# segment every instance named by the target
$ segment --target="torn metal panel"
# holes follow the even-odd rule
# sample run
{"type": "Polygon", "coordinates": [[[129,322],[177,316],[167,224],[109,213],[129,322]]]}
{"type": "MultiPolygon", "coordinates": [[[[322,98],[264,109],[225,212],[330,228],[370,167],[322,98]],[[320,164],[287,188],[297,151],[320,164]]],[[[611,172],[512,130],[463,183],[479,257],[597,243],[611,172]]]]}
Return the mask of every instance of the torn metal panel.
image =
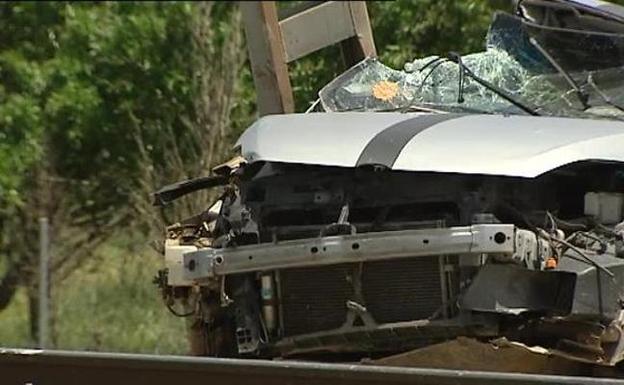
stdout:
{"type": "Polygon", "coordinates": [[[596,269],[586,261],[579,261],[569,250],[557,268],[558,271],[571,273],[576,276],[574,288],[569,289],[573,299],[570,313],[580,318],[592,314],[600,313],[609,318],[616,318],[622,307],[622,295],[619,291],[624,281],[624,272],[621,259],[608,254],[596,255],[592,257],[606,270],[596,269]],[[610,277],[605,271],[609,272],[614,275],[610,277]]]}
{"type": "Polygon", "coordinates": [[[230,175],[240,168],[243,165],[247,163],[246,159],[240,156],[236,156],[231,159],[223,163],[213,167],[212,171],[219,175],[230,175]]]}
{"type": "Polygon", "coordinates": [[[206,177],[201,177],[175,183],[164,187],[154,193],[154,206],[164,206],[181,197],[196,191],[226,185],[228,182],[228,178],[221,176],[208,176],[206,177]]]}
{"type": "Polygon", "coordinates": [[[491,264],[482,267],[462,297],[460,306],[464,309],[476,311],[497,313],[511,315],[518,315],[529,312],[542,312],[547,311],[552,313],[567,314],[570,310],[572,297],[566,292],[574,288],[574,274],[556,271],[531,271],[512,265],[497,265],[491,264]]]}

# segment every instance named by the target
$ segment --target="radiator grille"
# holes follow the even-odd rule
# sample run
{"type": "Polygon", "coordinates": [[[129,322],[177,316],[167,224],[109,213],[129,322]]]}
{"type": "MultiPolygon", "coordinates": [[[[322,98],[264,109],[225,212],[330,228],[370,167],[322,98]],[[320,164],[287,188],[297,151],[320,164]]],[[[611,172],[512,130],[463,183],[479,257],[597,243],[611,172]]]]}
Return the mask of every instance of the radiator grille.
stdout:
{"type": "Polygon", "coordinates": [[[348,278],[352,268],[350,265],[336,265],[325,267],[282,270],[280,276],[282,315],[284,334],[288,336],[338,328],[345,322],[347,311],[345,305],[346,301],[351,298],[353,290],[348,278]]]}
{"type": "MultiPolygon", "coordinates": [[[[414,258],[364,263],[362,273],[362,293],[366,307],[378,323],[398,322],[426,318],[433,314],[442,304],[442,293],[438,258],[414,258]]],[[[282,270],[280,274],[280,288],[282,324],[285,336],[297,335],[338,328],[344,324],[347,315],[346,302],[354,298],[353,275],[358,266],[351,264],[333,266],[282,270]]]]}
{"type": "Polygon", "coordinates": [[[362,290],[367,309],[378,323],[399,322],[426,318],[430,316],[441,306],[442,300],[439,263],[437,258],[414,258],[404,260],[371,262],[364,265],[362,290]]]}

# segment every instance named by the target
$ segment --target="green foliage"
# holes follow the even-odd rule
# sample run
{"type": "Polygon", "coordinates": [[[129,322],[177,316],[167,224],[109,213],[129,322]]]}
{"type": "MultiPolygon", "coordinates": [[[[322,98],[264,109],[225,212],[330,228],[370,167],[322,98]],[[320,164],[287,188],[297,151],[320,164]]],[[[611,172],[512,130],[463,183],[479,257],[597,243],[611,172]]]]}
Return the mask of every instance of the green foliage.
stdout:
{"type": "MultiPolygon", "coordinates": [[[[123,235],[115,237],[114,241],[99,250],[95,258],[80,268],[60,285],[54,287],[53,296],[55,303],[53,338],[56,347],[66,349],[138,352],[164,354],[185,354],[188,350],[185,338],[185,321],[169,314],[151,281],[155,271],[159,268],[162,262],[158,256],[135,246],[144,244],[138,239],[133,239],[123,235]]],[[[27,305],[25,293],[20,291],[9,308],[0,313],[0,346],[34,347],[28,332],[27,305]]]]}
{"type": "Polygon", "coordinates": [[[28,306],[25,290],[21,289],[17,293],[11,304],[7,309],[0,313],[0,338],[0,344],[4,346],[19,347],[34,347],[31,337],[29,333],[28,306]]]}
{"type": "Polygon", "coordinates": [[[181,28],[192,13],[188,4],[162,5],[158,4],[142,5],[131,3],[106,3],[99,6],[84,4],[67,5],[65,9],[66,27],[58,37],[59,52],[55,59],[54,90],[50,92],[45,105],[52,127],[53,147],[69,150],[75,156],[59,159],[59,168],[71,178],[89,179],[102,196],[118,197],[121,192],[116,187],[128,182],[139,171],[135,146],[135,135],[140,134],[148,144],[161,149],[159,130],[173,126],[178,130],[183,129],[179,117],[189,114],[192,101],[190,79],[191,71],[189,63],[190,49],[188,28],[181,28]],[[89,158],[88,166],[83,162],[89,158]]]}
{"type": "Polygon", "coordinates": [[[466,0],[462,1],[444,0],[398,0],[391,2],[372,2],[369,7],[369,11],[373,26],[374,35],[379,51],[380,59],[386,64],[396,68],[401,68],[405,62],[410,61],[416,58],[435,54],[444,55],[451,51],[455,51],[463,54],[484,49],[484,39],[493,14],[497,10],[510,10],[511,1],[505,0],[466,0]]]}
{"type": "Polygon", "coordinates": [[[63,154],[48,152],[45,156],[53,156],[56,170],[63,178],[89,182],[77,185],[82,189],[87,186],[101,194],[103,206],[123,201],[125,190],[118,188],[130,182],[139,170],[136,156],[135,137],[139,128],[145,141],[153,147],[162,148],[159,131],[166,127],[184,130],[179,117],[191,114],[192,93],[188,18],[192,17],[192,5],[187,3],[162,4],[116,3],[2,3],[0,74],[3,87],[0,91],[0,112],[2,143],[0,147],[0,180],[4,197],[19,186],[20,178],[43,154],[44,141],[53,149],[63,149],[63,154]]]}
{"type": "MultiPolygon", "coordinates": [[[[27,295],[26,308],[36,301],[37,221],[42,214],[50,217],[53,243],[53,271],[54,295],[58,307],[57,340],[61,347],[177,352],[173,347],[159,348],[163,343],[174,341],[184,347],[183,328],[172,331],[170,341],[161,332],[159,325],[167,325],[166,331],[178,320],[171,317],[159,301],[157,289],[149,283],[159,266],[155,257],[147,257],[145,248],[132,257],[109,256],[97,272],[78,271],[68,274],[93,254],[92,249],[124,218],[123,226],[141,221],[134,204],[138,194],[145,203],[156,187],[169,182],[167,170],[177,166],[185,177],[208,173],[209,164],[200,164],[193,150],[203,144],[198,135],[223,128],[223,121],[242,127],[254,113],[254,89],[240,87],[236,80],[227,84],[244,96],[234,107],[234,116],[229,118],[229,98],[224,103],[217,100],[224,94],[231,98],[232,91],[212,89],[201,81],[222,75],[214,68],[227,66],[221,49],[235,47],[234,55],[239,62],[245,56],[241,47],[231,44],[232,31],[241,31],[240,24],[231,22],[236,9],[232,4],[221,3],[208,7],[210,14],[199,14],[202,4],[185,2],[165,3],[117,2],[95,3],[65,2],[16,3],[0,3],[0,265],[4,266],[0,276],[0,290],[11,292],[2,286],[9,267],[20,266],[22,287],[16,305],[27,295]],[[206,125],[198,129],[198,102],[204,96],[209,105],[220,103],[227,105],[206,125]],[[194,37],[199,16],[211,31],[198,46],[194,37]],[[82,321],[84,308],[90,311],[89,323],[82,321]],[[122,264],[129,266],[129,270],[117,271],[122,264]],[[192,171],[184,172],[185,165],[193,165],[192,171]],[[73,328],[82,322],[84,330],[73,328]]],[[[134,226],[132,232],[142,235],[144,228],[134,226]]],[[[251,74],[247,68],[242,75],[249,80],[251,74]]],[[[34,329],[25,325],[28,334],[34,329]]]]}
{"type": "MultiPolygon", "coordinates": [[[[192,120],[194,98],[191,27],[195,4],[187,3],[136,3],[17,2],[0,4],[0,262],[19,267],[21,284],[27,291],[31,302],[35,275],[38,215],[50,217],[55,243],[54,263],[72,267],[91,252],[92,246],[110,232],[109,223],[118,222],[118,217],[132,215],[129,199],[143,170],[137,144],[137,137],[162,163],[169,144],[162,139],[164,130],[180,133],[186,129],[185,121],[192,120]]],[[[157,293],[154,289],[150,294],[157,299],[157,293]]],[[[145,272],[153,275],[154,268],[145,272]]],[[[13,290],[1,287],[6,293],[13,290]]]]}
{"type": "Polygon", "coordinates": [[[33,65],[19,52],[11,51],[0,52],[0,78],[2,82],[0,89],[0,142],[0,203],[3,197],[10,204],[19,204],[20,198],[17,192],[21,176],[28,170],[41,154],[42,112],[38,98],[42,91],[42,75],[38,65],[33,65]]]}
{"type": "Polygon", "coordinates": [[[55,296],[58,300],[56,310],[59,325],[55,328],[57,345],[69,349],[79,349],[140,352],[166,354],[183,354],[187,352],[184,320],[173,316],[168,312],[158,294],[155,286],[151,282],[152,278],[162,262],[156,253],[128,253],[132,246],[124,243],[123,239],[117,238],[118,244],[108,245],[101,250],[100,256],[83,267],[56,289],[55,296]]]}

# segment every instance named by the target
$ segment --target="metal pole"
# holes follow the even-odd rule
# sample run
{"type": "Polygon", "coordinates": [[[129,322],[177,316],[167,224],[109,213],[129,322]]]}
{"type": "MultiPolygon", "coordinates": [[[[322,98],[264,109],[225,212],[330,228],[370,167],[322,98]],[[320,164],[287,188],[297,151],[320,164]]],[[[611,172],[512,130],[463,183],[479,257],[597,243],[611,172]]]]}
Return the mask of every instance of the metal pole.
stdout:
{"type": "Polygon", "coordinates": [[[39,219],[40,231],[40,254],[39,277],[39,313],[38,326],[39,348],[47,348],[48,336],[49,314],[49,223],[47,217],[42,217],[39,219]]]}

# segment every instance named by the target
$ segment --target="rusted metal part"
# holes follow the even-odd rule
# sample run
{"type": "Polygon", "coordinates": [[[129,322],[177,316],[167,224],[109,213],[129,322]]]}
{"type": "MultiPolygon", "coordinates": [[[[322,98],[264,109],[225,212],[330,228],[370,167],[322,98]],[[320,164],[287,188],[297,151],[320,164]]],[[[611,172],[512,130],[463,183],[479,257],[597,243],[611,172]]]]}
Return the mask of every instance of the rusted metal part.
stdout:
{"type": "Polygon", "coordinates": [[[0,353],[0,371],[2,384],[27,384],[100,385],[121,384],[144,385],[207,383],[226,385],[248,385],[250,380],[265,385],[318,385],[322,384],[343,385],[382,384],[441,385],[487,385],[578,384],[595,385],[620,384],[624,382],[616,379],[489,372],[477,371],[412,368],[282,361],[271,361],[228,359],[108,353],[3,349],[0,353]]]}

